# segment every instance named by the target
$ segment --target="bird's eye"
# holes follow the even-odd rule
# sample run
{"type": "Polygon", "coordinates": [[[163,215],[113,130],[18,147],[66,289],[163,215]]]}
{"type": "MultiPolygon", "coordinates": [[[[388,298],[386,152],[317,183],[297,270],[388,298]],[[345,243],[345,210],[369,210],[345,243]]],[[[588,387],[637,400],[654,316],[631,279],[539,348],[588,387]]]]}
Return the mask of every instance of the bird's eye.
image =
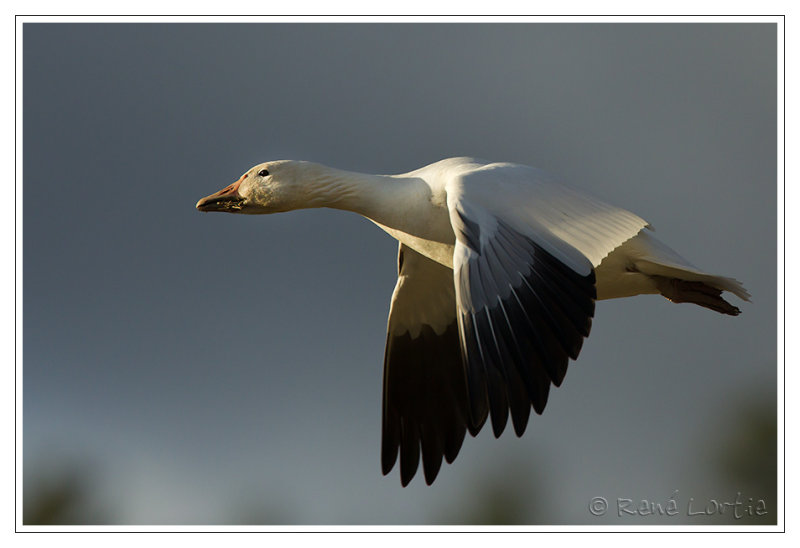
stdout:
{"type": "Polygon", "coordinates": [[[259,171],[258,174],[260,177],[264,177],[269,176],[269,172],[267,169],[263,169],[259,171]]]}

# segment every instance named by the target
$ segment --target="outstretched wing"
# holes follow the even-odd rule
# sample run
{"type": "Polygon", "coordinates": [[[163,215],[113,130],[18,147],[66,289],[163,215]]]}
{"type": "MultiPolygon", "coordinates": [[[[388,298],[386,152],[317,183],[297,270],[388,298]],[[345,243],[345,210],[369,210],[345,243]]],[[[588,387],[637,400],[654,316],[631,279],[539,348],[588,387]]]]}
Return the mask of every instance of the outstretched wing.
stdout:
{"type": "Polygon", "coordinates": [[[542,170],[508,164],[490,164],[462,174],[447,183],[447,203],[456,238],[453,264],[460,339],[467,375],[472,431],[480,429],[490,412],[494,435],[499,436],[506,426],[510,409],[515,432],[520,436],[526,428],[531,404],[539,414],[544,410],[551,383],[559,387],[565,375],[569,359],[576,359],[591,327],[596,296],[594,268],[611,251],[640,231],[647,223],[630,212],[608,205],[566,187],[554,184],[542,170]]]}
{"type": "Polygon", "coordinates": [[[417,471],[421,452],[425,478],[428,485],[433,482],[441,466],[442,456],[449,463],[455,459],[465,436],[468,422],[468,407],[465,375],[460,353],[452,270],[429,259],[400,243],[398,261],[398,280],[393,294],[388,323],[384,368],[382,439],[382,471],[387,475],[395,465],[399,451],[402,486],[407,485],[417,471]]]}

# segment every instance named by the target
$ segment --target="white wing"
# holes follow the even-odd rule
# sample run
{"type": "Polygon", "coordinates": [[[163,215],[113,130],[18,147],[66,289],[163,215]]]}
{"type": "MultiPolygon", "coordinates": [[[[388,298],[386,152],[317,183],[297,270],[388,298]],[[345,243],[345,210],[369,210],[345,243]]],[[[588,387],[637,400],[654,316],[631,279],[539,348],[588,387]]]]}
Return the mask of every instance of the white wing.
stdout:
{"type": "Polygon", "coordinates": [[[635,215],[554,183],[544,171],[511,164],[489,164],[463,173],[447,182],[447,203],[456,238],[453,264],[460,338],[465,362],[473,430],[481,427],[490,409],[494,433],[498,437],[505,428],[510,408],[515,431],[520,436],[526,427],[531,404],[541,414],[546,402],[550,383],[561,385],[570,358],[577,358],[584,338],[589,335],[596,296],[594,269],[608,253],[638,233],[647,223],[635,215]]]}
{"type": "Polygon", "coordinates": [[[395,465],[399,450],[402,486],[407,485],[417,471],[421,451],[426,483],[431,484],[439,471],[443,455],[447,462],[452,462],[458,454],[467,429],[469,415],[464,370],[459,347],[453,279],[451,270],[400,243],[398,261],[398,279],[393,295],[388,324],[384,369],[382,455],[382,472],[387,475],[395,465]]]}
{"type": "Polygon", "coordinates": [[[451,215],[455,210],[484,230],[482,237],[490,237],[499,219],[512,229],[533,240],[556,258],[580,274],[587,275],[593,266],[598,266],[604,257],[647,225],[646,221],[629,211],[607,204],[584,193],[556,182],[552,176],[543,170],[521,165],[500,163],[479,166],[449,181],[446,188],[451,217],[457,236],[462,223],[451,215]]]}

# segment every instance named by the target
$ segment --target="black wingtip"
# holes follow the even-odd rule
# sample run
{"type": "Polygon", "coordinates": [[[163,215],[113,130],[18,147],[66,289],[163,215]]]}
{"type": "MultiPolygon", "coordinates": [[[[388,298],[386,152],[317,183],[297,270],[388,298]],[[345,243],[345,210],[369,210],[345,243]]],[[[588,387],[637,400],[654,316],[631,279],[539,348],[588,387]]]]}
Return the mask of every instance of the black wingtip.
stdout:
{"type": "Polygon", "coordinates": [[[464,440],[466,432],[466,428],[462,428],[458,429],[452,429],[446,438],[445,441],[444,460],[449,464],[453,463],[459,452],[464,440]]]}
{"type": "Polygon", "coordinates": [[[410,482],[413,478],[416,473],[417,469],[416,463],[413,467],[404,468],[401,460],[401,483],[402,487],[406,487],[410,482]]]}
{"type": "Polygon", "coordinates": [[[451,464],[460,451],[467,429],[471,426],[465,374],[459,349],[458,328],[455,319],[443,333],[436,333],[429,325],[424,325],[418,335],[412,338],[408,332],[402,335],[388,335],[384,382],[384,407],[382,461],[382,470],[385,476],[393,469],[399,457],[400,477],[403,488],[408,485],[421,467],[428,485],[432,484],[440,472],[443,458],[451,464]]]}
{"type": "Polygon", "coordinates": [[[475,311],[462,310],[460,315],[462,344],[472,419],[468,429],[474,437],[490,414],[494,436],[499,437],[507,426],[509,411],[516,436],[522,436],[527,428],[531,406],[537,414],[542,414],[546,405],[551,384],[558,387],[564,382],[570,360],[577,358],[591,329],[596,297],[596,274],[589,264],[588,274],[582,274],[563,263],[535,242],[500,222],[496,234],[495,242],[469,258],[469,268],[457,270],[461,284],[472,284],[487,280],[477,293],[488,293],[475,311]],[[517,277],[505,277],[492,270],[492,261],[503,266],[505,274],[515,271],[508,266],[516,268],[517,277]]]}
{"type": "Polygon", "coordinates": [[[526,430],[530,413],[529,415],[529,411],[524,417],[524,419],[518,421],[516,420],[512,420],[512,424],[514,428],[515,435],[518,437],[522,437],[526,430]]]}
{"type": "Polygon", "coordinates": [[[431,469],[424,467],[424,475],[425,481],[428,486],[432,485],[436,478],[441,467],[441,459],[439,459],[438,464],[434,465],[431,469]]]}
{"type": "Polygon", "coordinates": [[[382,458],[382,475],[386,476],[390,473],[394,466],[395,462],[396,461],[391,461],[383,460],[382,458]]]}
{"type": "Polygon", "coordinates": [[[484,425],[488,417],[488,413],[478,420],[471,419],[467,425],[469,434],[473,437],[476,437],[479,433],[484,425]]]}

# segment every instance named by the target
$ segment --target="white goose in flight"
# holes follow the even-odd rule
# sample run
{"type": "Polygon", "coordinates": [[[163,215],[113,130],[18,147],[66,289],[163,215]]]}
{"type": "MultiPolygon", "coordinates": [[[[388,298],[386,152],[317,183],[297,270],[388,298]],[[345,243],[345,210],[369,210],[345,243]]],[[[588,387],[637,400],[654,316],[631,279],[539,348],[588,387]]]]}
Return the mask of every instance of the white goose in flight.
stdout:
{"type": "Polygon", "coordinates": [[[348,172],[301,161],[271,161],[253,167],[233,184],[197,202],[197,210],[250,214],[268,214],[304,208],[327,207],[361,213],[399,241],[398,278],[391,301],[384,365],[381,469],[388,475],[399,455],[401,482],[404,487],[416,473],[421,455],[425,479],[431,485],[440,470],[442,458],[452,464],[468,431],[475,437],[489,416],[495,437],[503,432],[510,413],[515,433],[522,436],[532,407],[540,415],[545,408],[551,383],[558,387],[564,378],[569,359],[576,359],[591,326],[596,300],[659,293],[674,302],[690,302],[724,314],[737,315],[741,311],[720,297],[723,290],[749,301],[749,293],[735,279],[703,273],[653,237],[646,220],[558,183],[545,171],[513,163],[489,163],[470,158],[451,158],[402,175],[372,175],[348,172]]]}

